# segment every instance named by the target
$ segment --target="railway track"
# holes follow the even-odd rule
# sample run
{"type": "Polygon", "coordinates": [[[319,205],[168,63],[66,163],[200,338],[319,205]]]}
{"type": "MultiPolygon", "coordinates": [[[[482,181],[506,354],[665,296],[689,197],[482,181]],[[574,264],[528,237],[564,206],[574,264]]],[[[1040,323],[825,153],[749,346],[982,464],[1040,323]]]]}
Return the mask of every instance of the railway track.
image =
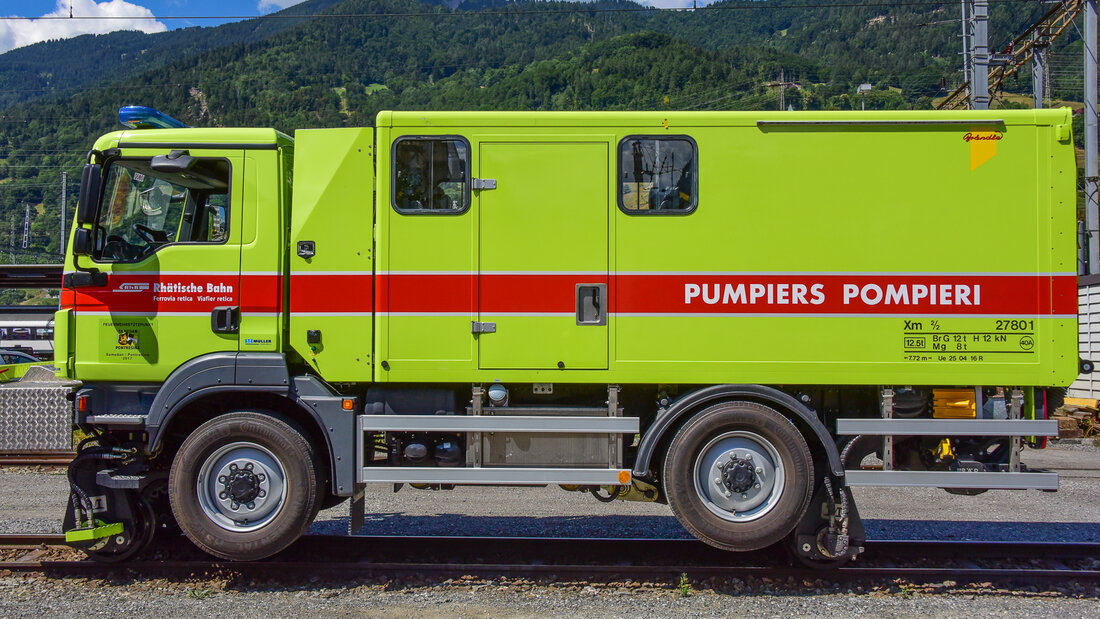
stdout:
{"type": "Polygon", "coordinates": [[[67,466],[75,456],[75,452],[26,452],[22,453],[0,453],[0,466],[5,465],[32,466],[38,465],[45,466],[67,466]]]}
{"type": "Polygon", "coordinates": [[[775,547],[751,553],[724,553],[693,540],[542,538],[307,536],[273,559],[258,562],[229,563],[211,559],[181,537],[162,542],[144,556],[121,564],[101,564],[57,548],[64,541],[61,535],[1,535],[0,540],[0,569],[44,573],[56,577],[105,575],[123,569],[146,576],[174,577],[208,573],[235,574],[243,577],[291,580],[302,574],[339,578],[372,576],[438,578],[468,575],[484,578],[508,577],[565,578],[596,581],[618,579],[674,579],[685,573],[691,578],[817,579],[834,582],[849,581],[887,582],[897,579],[913,582],[982,582],[1012,584],[1069,583],[1100,583],[1100,544],[1023,542],[869,541],[858,562],[827,571],[792,566],[775,547]]]}

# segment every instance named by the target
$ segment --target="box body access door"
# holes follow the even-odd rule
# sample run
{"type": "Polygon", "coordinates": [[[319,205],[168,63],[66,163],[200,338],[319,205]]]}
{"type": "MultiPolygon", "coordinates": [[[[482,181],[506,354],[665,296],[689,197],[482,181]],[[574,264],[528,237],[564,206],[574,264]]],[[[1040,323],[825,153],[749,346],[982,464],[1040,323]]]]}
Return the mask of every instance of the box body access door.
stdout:
{"type": "Polygon", "coordinates": [[[608,276],[608,144],[604,142],[551,142],[501,141],[480,143],[479,174],[483,188],[474,192],[480,208],[478,310],[482,331],[477,337],[480,369],[607,369],[608,360],[607,292],[608,276]]]}

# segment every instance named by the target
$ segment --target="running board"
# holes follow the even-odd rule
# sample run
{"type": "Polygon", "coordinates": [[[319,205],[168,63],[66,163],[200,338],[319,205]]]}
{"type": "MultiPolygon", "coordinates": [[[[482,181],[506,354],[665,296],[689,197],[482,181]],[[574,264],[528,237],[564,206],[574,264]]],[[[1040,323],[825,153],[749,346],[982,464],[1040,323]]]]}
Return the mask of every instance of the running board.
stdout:
{"type": "Polygon", "coordinates": [[[565,433],[594,433],[635,434],[639,432],[639,418],[632,417],[530,416],[512,415],[359,415],[357,421],[359,434],[365,431],[482,432],[565,433]]]}
{"type": "Polygon", "coordinates": [[[1059,485],[1057,473],[1021,472],[924,471],[879,471],[845,470],[845,485],[852,487],[876,486],[881,487],[924,487],[947,488],[988,489],[1007,489],[1022,490],[1026,489],[1057,490],[1059,485]]]}
{"type": "Polygon", "coordinates": [[[874,419],[855,418],[851,419],[837,419],[837,435],[910,436],[1058,436],[1058,422],[1054,420],[1026,420],[922,419],[874,419]]]}
{"type": "Polygon", "coordinates": [[[631,472],[625,469],[586,469],[516,468],[466,468],[368,466],[359,468],[359,483],[383,482],[388,483],[500,485],[625,485],[631,482],[631,472]]]}

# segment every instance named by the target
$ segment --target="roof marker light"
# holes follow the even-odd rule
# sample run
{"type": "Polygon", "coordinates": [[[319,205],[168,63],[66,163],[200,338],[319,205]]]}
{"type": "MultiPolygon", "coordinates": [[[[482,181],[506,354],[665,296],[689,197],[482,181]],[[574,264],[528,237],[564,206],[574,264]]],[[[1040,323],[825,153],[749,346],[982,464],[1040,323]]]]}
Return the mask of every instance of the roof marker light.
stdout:
{"type": "Polygon", "coordinates": [[[118,117],[121,124],[134,129],[155,129],[186,128],[189,126],[180,121],[164,114],[153,108],[145,106],[124,106],[119,109],[118,117]]]}

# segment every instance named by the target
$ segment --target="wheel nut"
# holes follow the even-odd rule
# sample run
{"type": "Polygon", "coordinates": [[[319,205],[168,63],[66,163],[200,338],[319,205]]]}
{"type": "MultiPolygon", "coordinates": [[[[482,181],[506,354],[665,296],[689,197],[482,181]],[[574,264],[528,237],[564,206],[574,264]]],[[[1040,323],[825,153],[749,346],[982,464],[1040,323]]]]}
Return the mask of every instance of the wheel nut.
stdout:
{"type": "Polygon", "coordinates": [[[763,473],[763,469],[761,467],[757,467],[755,471],[757,474],[761,474],[763,473]]]}
{"type": "Polygon", "coordinates": [[[747,499],[747,493],[742,493],[741,496],[742,499],[747,499]]]}
{"type": "Polygon", "coordinates": [[[250,509],[255,509],[255,504],[254,502],[250,502],[247,504],[247,508],[250,509]]]}
{"type": "Polygon", "coordinates": [[[753,459],[751,454],[746,454],[745,457],[745,459],[750,461],[753,459]]]}
{"type": "Polygon", "coordinates": [[[759,489],[761,487],[759,483],[756,483],[754,486],[754,488],[759,489]]]}

